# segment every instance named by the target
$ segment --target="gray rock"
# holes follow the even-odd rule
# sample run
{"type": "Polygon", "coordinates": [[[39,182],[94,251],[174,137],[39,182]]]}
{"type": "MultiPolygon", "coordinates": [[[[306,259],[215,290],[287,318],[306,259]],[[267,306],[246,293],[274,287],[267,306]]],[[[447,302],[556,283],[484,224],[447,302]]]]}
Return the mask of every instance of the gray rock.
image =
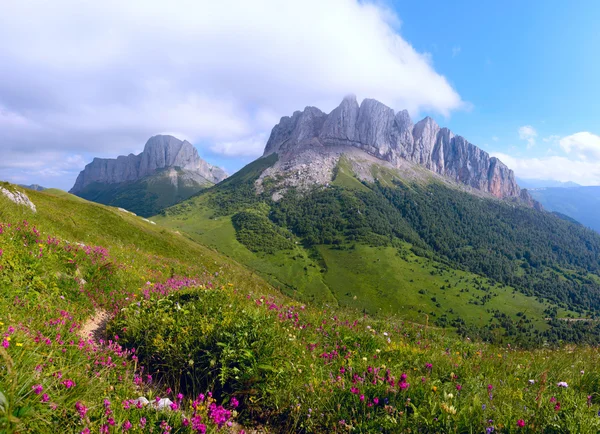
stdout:
{"type": "Polygon", "coordinates": [[[213,183],[217,183],[226,178],[227,174],[220,168],[209,164],[200,158],[195,147],[188,142],[179,140],[175,137],[164,135],[157,135],[148,140],[142,153],[138,155],[119,156],[115,159],[104,159],[96,158],[81,171],[70,193],[76,194],[80,192],[87,186],[93,183],[115,184],[125,182],[138,180],[154,173],[158,170],[166,168],[177,167],[196,173],[203,178],[213,183]]]}
{"type": "MultiPolygon", "coordinates": [[[[355,96],[348,96],[331,113],[326,114],[311,106],[301,112],[297,110],[292,117],[283,117],[278,125],[273,128],[264,155],[276,152],[281,155],[287,154],[290,162],[294,157],[289,155],[311,148],[349,146],[358,148],[399,168],[404,160],[420,165],[433,172],[500,198],[512,198],[530,204],[529,199],[522,195],[513,173],[506,165],[460,136],[455,136],[448,128],[441,128],[428,116],[414,125],[406,109],[395,114],[392,109],[373,99],[365,99],[359,106],[355,96]]],[[[284,168],[286,164],[283,160],[277,167],[284,168]]]]}
{"type": "Polygon", "coordinates": [[[25,206],[35,213],[36,211],[36,206],[29,198],[26,194],[21,192],[17,190],[12,191],[7,188],[0,187],[0,193],[16,204],[25,206]]]}

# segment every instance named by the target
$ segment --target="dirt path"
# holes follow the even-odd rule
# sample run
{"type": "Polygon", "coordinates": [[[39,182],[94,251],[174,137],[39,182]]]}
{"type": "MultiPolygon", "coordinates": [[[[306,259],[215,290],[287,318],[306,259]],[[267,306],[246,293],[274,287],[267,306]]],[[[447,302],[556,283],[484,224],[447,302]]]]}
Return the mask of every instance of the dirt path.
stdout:
{"type": "Polygon", "coordinates": [[[79,334],[82,338],[87,340],[92,339],[98,341],[101,339],[105,339],[105,335],[107,323],[109,319],[109,316],[107,312],[103,310],[97,310],[94,315],[89,318],[83,326],[79,332],[79,334]]]}

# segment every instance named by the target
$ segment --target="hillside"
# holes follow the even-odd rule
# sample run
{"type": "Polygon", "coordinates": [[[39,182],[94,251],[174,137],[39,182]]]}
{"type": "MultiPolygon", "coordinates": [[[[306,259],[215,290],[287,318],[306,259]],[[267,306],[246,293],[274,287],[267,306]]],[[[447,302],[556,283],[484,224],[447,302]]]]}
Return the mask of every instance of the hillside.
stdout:
{"type": "Polygon", "coordinates": [[[552,215],[510,202],[474,195],[434,178],[407,180],[397,171],[374,165],[378,181],[371,183],[359,180],[352,170],[351,161],[342,159],[329,186],[300,191],[289,188],[283,197],[274,202],[270,188],[278,181],[262,178],[263,193],[256,194],[257,179],[277,163],[277,154],[272,154],[254,162],[221,184],[165,211],[154,219],[159,223],[187,233],[195,240],[211,246],[252,268],[285,293],[301,300],[356,308],[370,314],[393,314],[416,321],[455,326],[464,333],[497,342],[508,341],[537,346],[545,342],[597,340],[599,329],[570,325],[564,321],[546,322],[547,317],[585,316],[598,310],[600,298],[598,260],[600,237],[593,232],[552,215]]]}
{"type": "MultiPolygon", "coordinates": [[[[445,330],[388,317],[373,319],[356,312],[315,305],[302,305],[276,292],[256,276],[217,253],[129,213],[91,203],[55,189],[42,192],[26,191],[37,211],[14,203],[0,194],[0,288],[5,296],[0,301],[0,326],[4,332],[0,352],[5,368],[0,373],[0,429],[5,432],[109,432],[234,433],[251,432],[257,425],[261,432],[285,433],[378,432],[389,433],[411,431],[428,433],[482,431],[511,432],[524,429],[534,432],[551,432],[558,425],[566,432],[594,433],[599,429],[597,385],[598,352],[592,348],[526,351],[463,340],[445,330]],[[108,312],[108,330],[90,337],[83,330],[94,330],[102,311],[108,312]]],[[[9,192],[21,191],[12,185],[2,184],[9,192]]]]}
{"type": "Polygon", "coordinates": [[[547,209],[553,211],[569,216],[585,226],[600,232],[600,187],[596,186],[580,186],[576,187],[562,188],[557,187],[553,188],[542,188],[531,190],[531,195],[547,209]]]}

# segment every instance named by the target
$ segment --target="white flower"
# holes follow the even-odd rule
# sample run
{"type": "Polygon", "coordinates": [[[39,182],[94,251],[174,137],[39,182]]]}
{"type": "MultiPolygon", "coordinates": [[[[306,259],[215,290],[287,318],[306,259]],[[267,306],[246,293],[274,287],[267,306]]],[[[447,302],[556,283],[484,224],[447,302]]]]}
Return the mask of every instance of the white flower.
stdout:
{"type": "Polygon", "coordinates": [[[557,386],[560,387],[567,388],[568,386],[569,385],[565,382],[561,382],[557,383],[557,386]]]}
{"type": "Polygon", "coordinates": [[[531,379],[528,381],[530,382],[528,383],[533,385],[535,382],[535,380],[531,379]]]}

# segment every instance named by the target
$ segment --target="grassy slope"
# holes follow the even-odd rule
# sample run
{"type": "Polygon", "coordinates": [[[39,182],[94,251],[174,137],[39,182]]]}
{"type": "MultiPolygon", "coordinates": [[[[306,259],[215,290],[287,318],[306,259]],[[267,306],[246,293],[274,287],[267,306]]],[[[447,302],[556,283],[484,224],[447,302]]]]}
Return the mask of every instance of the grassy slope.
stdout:
{"type": "Polygon", "coordinates": [[[23,206],[16,206],[0,194],[0,220],[6,222],[16,222],[26,220],[31,224],[42,228],[42,233],[60,237],[68,241],[119,249],[128,252],[138,251],[177,259],[187,264],[201,265],[211,272],[226,272],[234,282],[245,282],[249,285],[257,287],[268,286],[266,282],[244,267],[236,264],[214,250],[198,244],[175,232],[150,223],[141,218],[114,208],[90,202],[60,190],[50,189],[42,192],[27,190],[27,195],[37,207],[37,213],[33,213],[23,206]]]}
{"type": "MultiPolygon", "coordinates": [[[[88,186],[78,195],[92,201],[117,207],[122,207],[140,215],[147,217],[155,214],[166,208],[190,197],[199,191],[214,184],[207,181],[204,185],[189,181],[185,182],[179,175],[177,185],[173,185],[167,171],[163,170],[137,181],[118,184],[111,184],[93,183],[88,186]]],[[[181,174],[181,169],[175,169],[181,174]]]]}
{"type": "MultiPolygon", "coordinates": [[[[442,272],[446,267],[432,260],[417,257],[409,251],[410,245],[406,245],[406,254],[398,255],[396,249],[357,246],[355,250],[347,250],[349,246],[340,251],[323,245],[317,248],[320,259],[298,244],[294,251],[280,251],[275,254],[253,253],[236,240],[231,215],[217,216],[211,205],[211,191],[185,202],[185,208],[180,207],[180,212],[153,217],[160,224],[187,233],[192,239],[212,247],[254,270],[285,293],[301,300],[325,302],[358,309],[370,313],[395,314],[421,322],[425,321],[425,314],[430,315],[432,321],[445,314],[448,320],[461,319],[470,324],[486,325],[492,316],[489,310],[496,309],[518,320],[517,313],[522,312],[532,319],[534,327],[540,331],[546,328],[543,310],[550,305],[499,285],[490,290],[491,296],[485,304],[481,303],[487,292],[476,289],[475,281],[487,282],[487,279],[468,272],[450,270],[442,272]],[[440,290],[449,283],[453,288],[440,290]],[[418,290],[425,290],[425,294],[420,294],[418,290]]],[[[354,177],[350,163],[342,158],[332,184],[357,191],[370,189],[354,177]]],[[[399,179],[398,174],[383,168],[374,168],[374,175],[384,183],[392,184],[392,179],[399,179]]],[[[250,169],[243,175],[246,182],[253,177],[250,169]]],[[[569,313],[559,309],[559,317],[569,313]]],[[[234,176],[225,182],[237,182],[234,176]]]]}
{"type": "MultiPolygon", "coordinates": [[[[35,214],[0,197],[0,221],[14,225],[0,234],[0,285],[5,296],[0,302],[0,330],[15,325],[7,348],[0,347],[0,357],[7,368],[0,370],[0,389],[3,393],[0,426],[2,432],[80,432],[89,427],[92,433],[111,423],[105,412],[105,399],[111,401],[112,432],[122,432],[131,421],[135,432],[165,432],[158,426],[167,424],[177,433],[193,432],[181,422],[194,412],[187,395],[181,403],[183,412],[125,408],[128,398],[165,396],[159,385],[134,384],[136,365],[130,355],[112,347],[78,343],[77,328],[70,330],[71,321],[61,322],[71,314],[78,324],[95,308],[66,275],[82,275],[87,281],[83,288],[101,286],[96,302],[116,303],[120,314],[114,326],[125,344],[133,341],[142,356],[181,364],[181,370],[168,371],[175,378],[189,366],[189,350],[197,351],[200,378],[219,384],[221,375],[241,402],[242,421],[256,417],[271,430],[282,432],[349,432],[354,426],[354,432],[483,432],[492,425],[496,432],[598,432],[598,352],[595,348],[519,351],[462,340],[438,330],[387,319],[373,320],[339,310],[299,306],[282,297],[267,300],[261,296],[271,290],[261,280],[214,252],[131,215],[77,199],[60,192],[40,193],[27,192],[38,208],[35,214]],[[154,296],[138,305],[124,297],[141,296],[140,287],[152,275],[167,274],[171,265],[194,272],[221,270],[227,279],[171,295],[168,301],[154,296]],[[42,241],[47,235],[109,246],[114,273],[102,274],[107,264],[86,258],[85,254],[44,244],[42,257],[21,241],[15,228],[23,218],[39,226],[42,241]],[[49,395],[47,404],[34,390],[37,384],[49,395]],[[27,281],[38,282],[39,295],[31,294],[27,281]],[[390,384],[406,374],[405,388],[390,384]],[[253,382],[252,390],[237,381],[239,376],[253,382]],[[240,285],[226,285],[229,276],[240,279],[240,285]],[[17,267],[15,273],[2,273],[6,266],[17,267]],[[87,408],[85,417],[77,413],[76,406],[87,408]],[[40,334],[50,339],[49,344],[35,339],[40,334]],[[556,387],[559,381],[568,381],[569,388],[556,387]],[[353,383],[355,374],[369,381],[353,383]],[[62,382],[73,379],[75,386],[68,388],[62,382]],[[523,431],[516,425],[521,419],[526,426],[523,431]],[[194,309],[205,311],[206,315],[192,314],[194,309]],[[53,289],[49,283],[57,281],[61,287],[53,289]],[[5,277],[16,283],[4,286],[5,277]],[[166,255],[156,259],[147,253],[166,255]],[[556,397],[563,407],[556,410],[556,397]],[[141,429],[141,417],[148,424],[141,429]],[[108,356],[115,364],[106,364],[108,356]]],[[[364,247],[362,265],[370,268],[368,259],[388,261],[394,251],[370,252],[364,247]]],[[[345,251],[322,251],[331,260],[345,261],[345,251]]],[[[228,431],[215,429],[202,404],[200,412],[211,433],[228,431]]],[[[409,270],[392,268],[386,279],[409,270]]],[[[407,266],[416,266],[418,258],[407,256],[407,266]]],[[[423,264],[423,269],[432,270],[433,263],[423,264]]],[[[350,270],[356,265],[351,262],[345,264],[350,270]]]]}

